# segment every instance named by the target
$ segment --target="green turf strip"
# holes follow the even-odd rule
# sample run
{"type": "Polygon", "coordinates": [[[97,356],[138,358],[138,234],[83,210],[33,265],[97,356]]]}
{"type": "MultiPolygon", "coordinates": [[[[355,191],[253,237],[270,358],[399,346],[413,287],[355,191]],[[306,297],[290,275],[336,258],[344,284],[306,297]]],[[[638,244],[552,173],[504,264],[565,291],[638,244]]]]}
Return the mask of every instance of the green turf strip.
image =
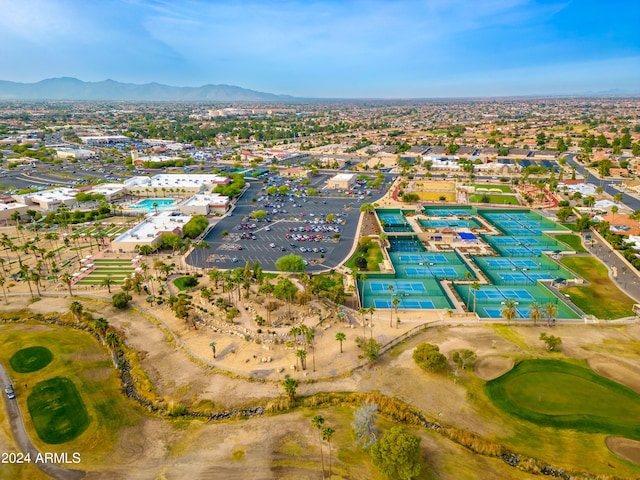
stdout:
{"type": "Polygon", "coordinates": [[[86,430],[90,422],[84,402],[74,384],[70,379],[63,377],[55,377],[35,384],[27,400],[27,404],[38,436],[45,442],[51,444],[59,444],[67,442],[76,438],[86,430]]]}
{"type": "Polygon", "coordinates": [[[50,350],[42,346],[36,346],[32,347],[26,348],[20,350],[13,355],[10,360],[10,364],[13,370],[20,373],[24,373],[33,372],[41,369],[48,365],[52,360],[53,356],[50,350]]]}
{"type": "Polygon", "coordinates": [[[508,373],[487,383],[485,387],[488,397],[501,409],[513,415],[543,426],[572,429],[586,432],[618,435],[628,438],[640,440],[640,395],[620,384],[600,376],[588,369],[557,360],[527,360],[518,364],[508,373]]]}

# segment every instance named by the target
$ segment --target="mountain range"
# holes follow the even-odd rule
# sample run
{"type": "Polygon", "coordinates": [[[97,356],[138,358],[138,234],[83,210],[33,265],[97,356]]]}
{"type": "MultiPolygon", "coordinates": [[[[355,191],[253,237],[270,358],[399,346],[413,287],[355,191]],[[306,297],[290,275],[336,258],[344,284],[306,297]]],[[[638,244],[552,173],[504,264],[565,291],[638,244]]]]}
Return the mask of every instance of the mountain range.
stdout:
{"type": "Polygon", "coordinates": [[[294,99],[294,97],[261,92],[230,85],[205,85],[198,87],[177,87],[154,83],[142,84],[122,83],[110,79],[98,82],[85,82],[75,78],[64,77],[47,79],[34,83],[23,83],[0,80],[0,100],[129,100],[152,101],[281,101],[294,99]]]}

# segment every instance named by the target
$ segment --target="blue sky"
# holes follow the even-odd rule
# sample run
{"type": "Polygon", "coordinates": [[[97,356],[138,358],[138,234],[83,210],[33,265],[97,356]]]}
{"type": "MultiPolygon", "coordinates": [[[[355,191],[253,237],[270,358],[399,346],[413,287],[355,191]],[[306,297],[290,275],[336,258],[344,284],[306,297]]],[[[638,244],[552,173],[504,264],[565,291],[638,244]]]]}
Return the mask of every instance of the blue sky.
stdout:
{"type": "Polygon", "coordinates": [[[579,93],[615,89],[640,92],[640,1],[634,0],[323,0],[0,0],[0,79],[29,82],[60,76],[73,76],[86,81],[113,80],[136,83],[156,82],[181,86],[197,86],[205,84],[231,84],[262,91],[311,97],[356,98],[415,98],[579,93]]]}

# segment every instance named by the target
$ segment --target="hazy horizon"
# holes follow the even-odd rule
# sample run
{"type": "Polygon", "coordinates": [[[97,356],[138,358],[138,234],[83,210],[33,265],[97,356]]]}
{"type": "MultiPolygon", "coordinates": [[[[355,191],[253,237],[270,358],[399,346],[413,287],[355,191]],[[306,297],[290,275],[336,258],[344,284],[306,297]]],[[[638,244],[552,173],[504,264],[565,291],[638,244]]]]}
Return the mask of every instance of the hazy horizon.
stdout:
{"type": "Polygon", "coordinates": [[[0,52],[12,71],[0,75],[3,80],[32,83],[48,78],[71,77],[93,82],[111,79],[124,83],[143,84],[153,82],[174,86],[233,85],[262,92],[323,99],[410,99],[577,95],[615,90],[637,94],[640,83],[640,35],[635,27],[640,19],[640,3],[614,0],[604,6],[598,1],[456,0],[436,0],[397,2],[374,0],[277,1],[249,0],[238,2],[207,0],[109,0],[88,3],[77,0],[0,0],[0,52]]]}

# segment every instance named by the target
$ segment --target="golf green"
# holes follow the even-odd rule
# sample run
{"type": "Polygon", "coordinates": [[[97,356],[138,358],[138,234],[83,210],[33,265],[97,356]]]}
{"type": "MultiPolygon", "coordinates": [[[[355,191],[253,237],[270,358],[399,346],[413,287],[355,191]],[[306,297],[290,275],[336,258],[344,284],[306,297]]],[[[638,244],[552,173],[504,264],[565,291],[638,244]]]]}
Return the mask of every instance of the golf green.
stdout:
{"type": "Polygon", "coordinates": [[[10,364],[13,370],[19,373],[27,373],[36,371],[41,369],[48,365],[53,359],[53,355],[51,351],[45,347],[41,346],[35,346],[22,349],[16,352],[10,359],[10,364]]]}
{"type": "Polygon", "coordinates": [[[27,405],[39,437],[45,442],[51,444],[61,444],[74,439],[88,428],[90,421],[84,402],[74,384],[70,379],[63,377],[55,377],[36,384],[27,399],[27,405]]]}
{"type": "Polygon", "coordinates": [[[540,425],[561,428],[565,428],[594,433],[607,433],[640,440],[640,395],[622,385],[600,376],[588,369],[557,360],[526,360],[516,365],[513,369],[502,376],[487,383],[485,387],[487,395],[501,409],[511,414],[540,425]]]}

